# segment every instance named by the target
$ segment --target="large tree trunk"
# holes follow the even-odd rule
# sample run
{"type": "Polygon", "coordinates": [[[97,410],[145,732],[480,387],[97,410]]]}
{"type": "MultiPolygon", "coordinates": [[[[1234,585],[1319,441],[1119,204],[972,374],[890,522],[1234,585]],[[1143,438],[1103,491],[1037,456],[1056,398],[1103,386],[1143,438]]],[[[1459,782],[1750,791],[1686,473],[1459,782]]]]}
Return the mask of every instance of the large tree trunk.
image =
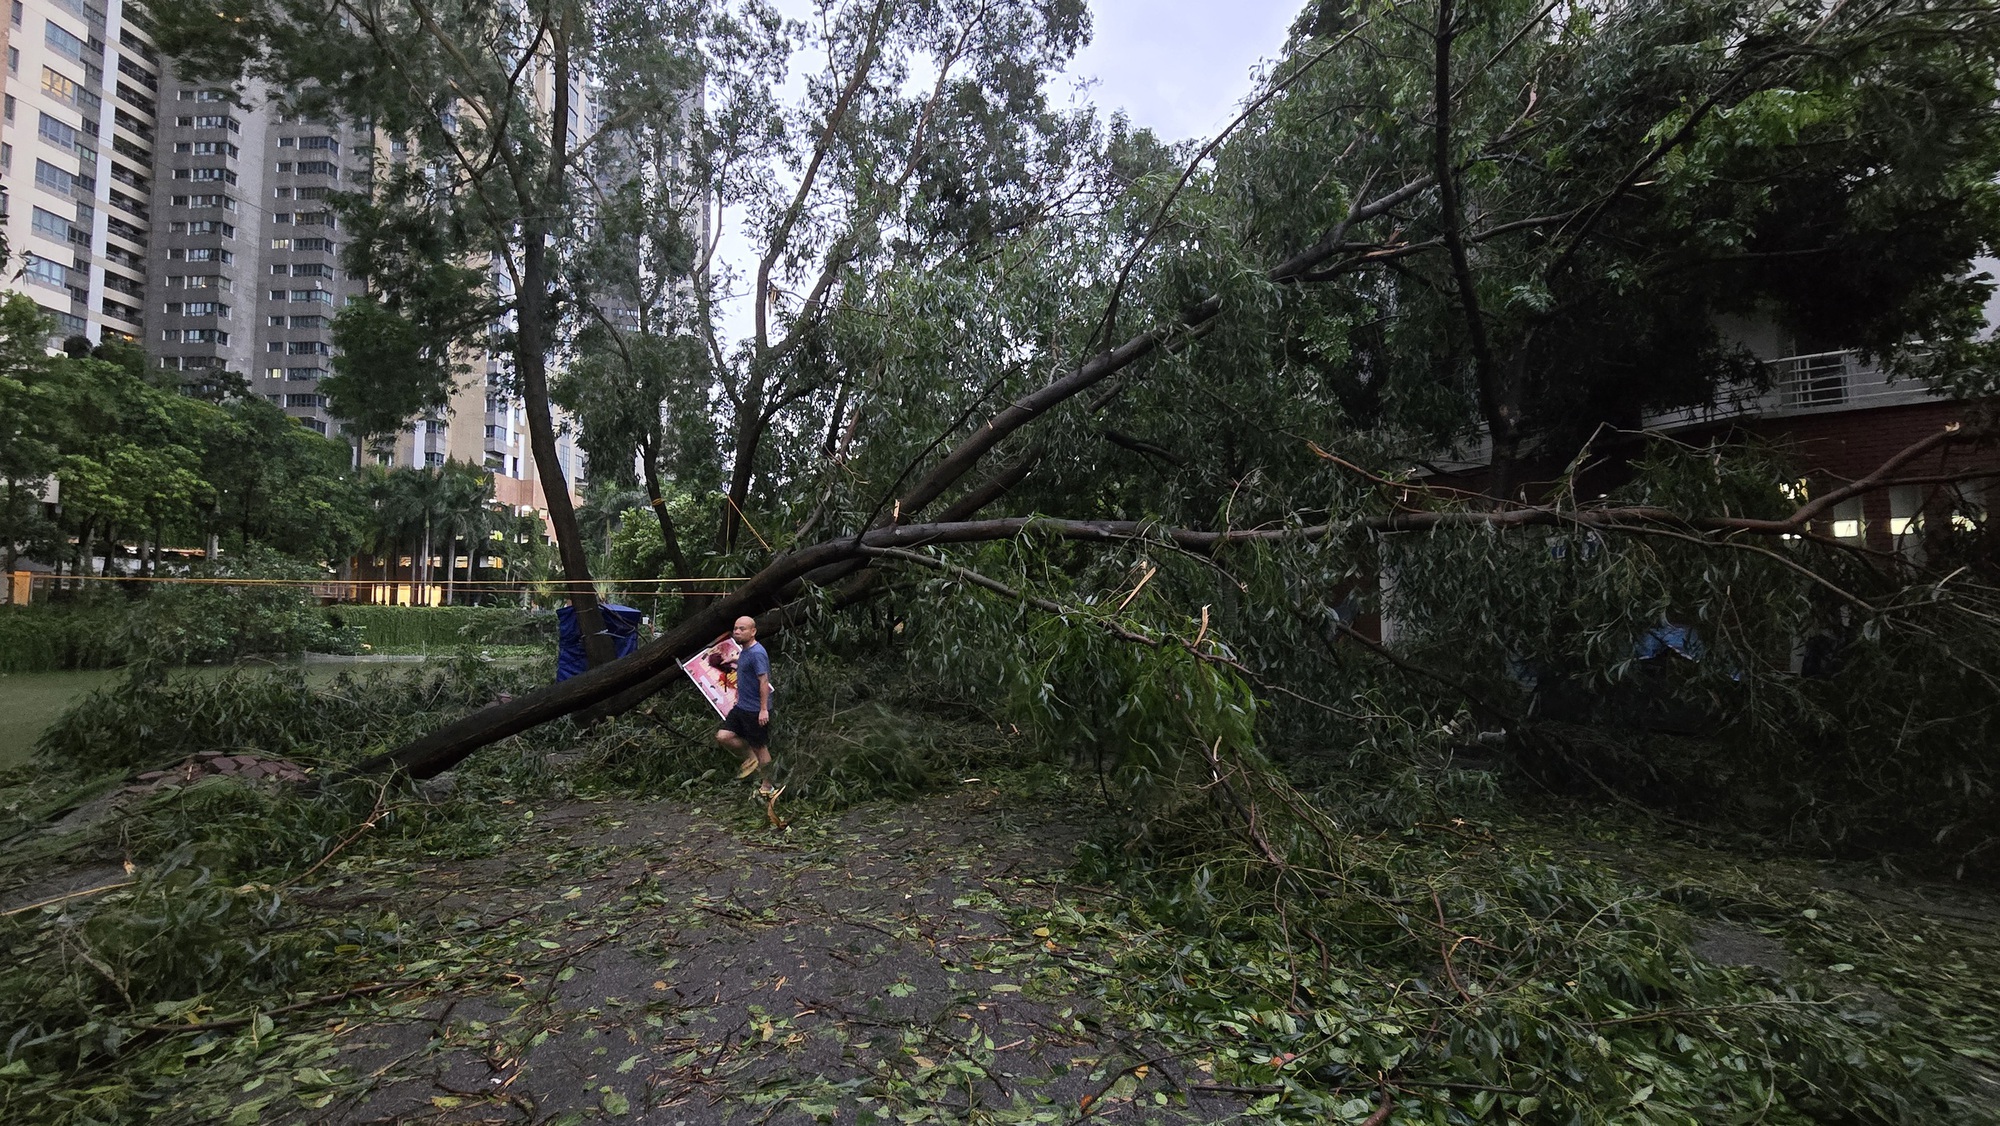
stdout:
{"type": "Polygon", "coordinates": [[[764,430],[761,401],[762,375],[752,371],[749,389],[743,398],[736,427],[734,460],[729,488],[723,503],[719,537],[721,550],[725,553],[734,551],[744,522],[744,508],[747,504],[754,471],[754,463],[764,430]]]}
{"type": "Polygon", "coordinates": [[[569,63],[569,14],[563,16],[554,31],[552,62],[553,100],[549,175],[541,208],[529,207],[522,223],[523,267],[516,308],[516,369],[521,378],[532,450],[566,582],[566,592],[575,613],[592,669],[616,660],[615,649],[605,629],[565,477],[558,456],[546,370],[546,355],[549,344],[549,268],[547,249],[549,214],[561,206],[568,153],[569,63]]]}
{"type": "Polygon", "coordinates": [[[672,576],[678,579],[685,579],[690,576],[678,537],[676,525],[667,510],[656,460],[656,450],[649,436],[642,449],[644,482],[649,502],[658,522],[672,576]]]}

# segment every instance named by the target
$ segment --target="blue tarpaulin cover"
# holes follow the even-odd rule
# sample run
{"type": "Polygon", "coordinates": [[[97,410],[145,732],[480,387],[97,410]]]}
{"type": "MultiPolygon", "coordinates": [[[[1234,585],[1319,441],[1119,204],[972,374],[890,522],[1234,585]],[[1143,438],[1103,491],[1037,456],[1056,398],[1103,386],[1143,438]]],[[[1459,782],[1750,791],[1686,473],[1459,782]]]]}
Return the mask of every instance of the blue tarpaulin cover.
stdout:
{"type": "MultiPolygon", "coordinates": [[[[557,678],[560,682],[587,670],[588,662],[584,643],[573,606],[565,605],[558,609],[559,643],[557,678]]],[[[616,656],[622,658],[633,654],[638,646],[637,630],[644,614],[633,607],[600,602],[606,630],[612,638],[616,656]]]]}

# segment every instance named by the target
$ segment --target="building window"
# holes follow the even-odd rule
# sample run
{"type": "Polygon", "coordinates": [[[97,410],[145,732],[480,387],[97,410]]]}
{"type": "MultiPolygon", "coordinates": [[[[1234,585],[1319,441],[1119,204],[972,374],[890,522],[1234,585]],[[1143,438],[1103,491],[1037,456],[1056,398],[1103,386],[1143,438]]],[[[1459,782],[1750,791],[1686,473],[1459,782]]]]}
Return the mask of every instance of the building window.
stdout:
{"type": "Polygon", "coordinates": [[[42,75],[42,87],[47,94],[67,104],[76,104],[77,85],[73,80],[50,68],[45,66],[42,75]]]}
{"type": "Polygon", "coordinates": [[[302,212],[297,214],[296,219],[297,224],[303,226],[321,226],[332,227],[337,225],[334,215],[327,211],[318,211],[316,212],[302,212]]]}
{"type": "Polygon", "coordinates": [[[284,327],[286,323],[286,318],[282,315],[270,315],[266,318],[268,327],[284,327]]]}
{"type": "Polygon", "coordinates": [[[200,115],[196,116],[181,116],[176,119],[177,126],[184,128],[214,128],[225,129],[231,133],[240,133],[240,124],[232,117],[225,115],[200,115]]]}
{"type": "MultiPolygon", "coordinates": [[[[296,172],[301,175],[323,175],[337,178],[337,168],[333,163],[325,161],[301,161],[296,166],[296,172]]],[[[281,171],[287,170],[281,167],[281,171]]]]}
{"type": "Polygon", "coordinates": [[[215,316],[221,318],[227,318],[230,313],[230,306],[216,302],[203,301],[185,303],[183,311],[185,316],[215,316]]]}
{"type": "Polygon", "coordinates": [[[297,303],[319,303],[329,305],[333,305],[333,297],[330,292],[322,290],[290,290],[290,301],[297,303]]]}
{"type": "Polygon", "coordinates": [[[11,7],[11,21],[14,26],[21,26],[23,21],[24,9],[23,0],[12,0],[11,7]]]}
{"type": "Polygon", "coordinates": [[[300,251],[316,251],[330,254],[336,252],[336,244],[329,239],[308,237],[293,240],[293,248],[300,251]]]}
{"type": "Polygon", "coordinates": [[[301,394],[286,394],[286,406],[296,408],[318,408],[324,405],[324,397],[317,393],[305,393],[301,394]]]}
{"type": "Polygon", "coordinates": [[[32,229],[38,233],[55,240],[63,242],[72,242],[74,229],[70,222],[39,207],[32,209],[32,229]]]}
{"type": "Polygon", "coordinates": [[[224,249],[216,248],[195,247],[197,248],[169,248],[168,255],[169,260],[176,260],[229,263],[233,263],[233,252],[224,249]]]}
{"type": "Polygon", "coordinates": [[[303,315],[289,317],[289,327],[296,329],[316,329],[328,327],[329,322],[328,318],[318,315],[303,315]]]}
{"type": "Polygon", "coordinates": [[[177,100],[203,102],[223,102],[229,100],[229,95],[226,91],[211,89],[182,89],[177,96],[177,100]]]}
{"type": "Polygon", "coordinates": [[[32,282],[59,288],[66,288],[68,284],[68,269],[57,262],[28,253],[24,258],[23,274],[32,282]]]}
{"type": "Polygon", "coordinates": [[[232,224],[217,220],[189,221],[186,225],[188,234],[211,234],[229,238],[235,237],[236,229],[232,224]]]}
{"type": "Polygon", "coordinates": [[[68,172],[38,158],[36,172],[36,181],[38,185],[64,195],[71,193],[75,186],[75,178],[68,172]]]}
{"type": "Polygon", "coordinates": [[[330,136],[310,136],[298,138],[298,147],[302,150],[322,150],[337,154],[340,147],[336,139],[330,136]]]}
{"type": "MultiPolygon", "coordinates": [[[[51,49],[73,61],[82,62],[86,46],[85,41],[69,32],[52,21],[48,21],[45,26],[45,42],[51,49]]],[[[18,56],[17,52],[10,48],[10,66],[18,56]]]]}
{"type": "Polygon", "coordinates": [[[290,341],[287,347],[287,353],[291,355],[330,355],[330,346],[322,341],[290,341]]]}
{"type": "Polygon", "coordinates": [[[293,213],[272,213],[271,220],[274,225],[290,225],[293,220],[293,213]]]}
{"type": "Polygon", "coordinates": [[[276,173],[289,173],[293,171],[293,164],[290,162],[278,162],[275,166],[276,173]]]}
{"type": "Polygon", "coordinates": [[[40,118],[38,131],[42,139],[66,151],[75,151],[77,139],[77,129],[44,112],[40,114],[40,118]]]}
{"type": "Polygon", "coordinates": [[[291,277],[319,277],[332,279],[337,276],[333,267],[323,263],[295,263],[290,266],[291,277]]]}
{"type": "Polygon", "coordinates": [[[327,429],[325,421],[315,417],[306,417],[298,420],[302,425],[324,436],[327,429]]]}
{"type": "Polygon", "coordinates": [[[293,195],[293,189],[289,187],[278,187],[274,189],[274,198],[282,200],[291,199],[293,195]]]}
{"type": "MultiPolygon", "coordinates": [[[[282,354],[285,350],[285,342],[278,340],[271,340],[267,342],[267,352],[282,354]]],[[[284,321],[284,317],[272,317],[271,320],[280,324],[284,321]]]]}
{"type": "Polygon", "coordinates": [[[189,180],[199,182],[214,182],[218,181],[233,184],[237,183],[237,174],[232,170],[220,167],[199,167],[190,169],[184,168],[174,170],[173,175],[174,180],[189,180]]]}
{"type": "Polygon", "coordinates": [[[431,467],[436,467],[444,465],[446,459],[446,455],[442,453],[425,453],[425,465],[431,467]]]}
{"type": "Polygon", "coordinates": [[[286,369],[287,379],[291,381],[316,381],[325,377],[326,369],[318,367],[293,367],[286,369]]]}

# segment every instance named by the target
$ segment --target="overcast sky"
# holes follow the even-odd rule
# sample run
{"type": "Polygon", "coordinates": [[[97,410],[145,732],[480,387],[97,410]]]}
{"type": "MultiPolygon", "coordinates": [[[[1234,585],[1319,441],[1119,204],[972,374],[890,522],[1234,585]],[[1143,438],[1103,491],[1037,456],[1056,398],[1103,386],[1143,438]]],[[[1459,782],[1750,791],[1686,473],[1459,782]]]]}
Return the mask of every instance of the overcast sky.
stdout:
{"type": "MultiPolygon", "coordinates": [[[[1151,128],[1168,142],[1212,135],[1239,113],[1239,104],[1252,89],[1252,69],[1278,54],[1301,0],[1093,0],[1093,39],[1051,91],[1058,99],[1068,96],[1097,105],[1103,118],[1121,108],[1135,125],[1151,128]]],[[[742,216],[732,210],[725,214],[718,255],[746,271],[751,254],[736,228],[742,216]]],[[[739,291],[721,301],[722,327],[731,340],[750,332],[750,304],[739,291]]],[[[775,0],[775,5],[784,16],[803,19],[812,13],[812,0],[775,0]]]]}
{"type": "Polygon", "coordinates": [[[1149,127],[1169,141],[1210,135],[1228,122],[1252,87],[1251,71],[1260,61],[1275,58],[1304,0],[1092,0],[1094,39],[1069,69],[1072,80],[1095,80],[1087,96],[1106,112],[1121,107],[1136,124],[1149,127]]]}

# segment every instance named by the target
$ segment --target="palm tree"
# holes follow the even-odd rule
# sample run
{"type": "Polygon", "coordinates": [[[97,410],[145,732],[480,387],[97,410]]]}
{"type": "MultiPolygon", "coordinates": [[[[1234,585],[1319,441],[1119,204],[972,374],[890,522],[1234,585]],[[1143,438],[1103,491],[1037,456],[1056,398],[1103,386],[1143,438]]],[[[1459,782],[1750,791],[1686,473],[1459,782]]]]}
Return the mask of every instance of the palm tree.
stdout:
{"type": "MultiPolygon", "coordinates": [[[[448,461],[439,471],[437,526],[445,537],[445,603],[453,604],[458,538],[466,537],[474,542],[489,531],[493,516],[494,490],[491,476],[482,469],[466,463],[448,461]]],[[[471,563],[476,568],[478,549],[473,547],[471,563]]],[[[467,579],[474,577],[469,566],[467,579]]]]}
{"type": "Polygon", "coordinates": [[[374,514],[368,537],[375,550],[385,551],[391,559],[407,548],[413,548],[411,572],[412,603],[426,602],[433,534],[442,510],[443,472],[429,468],[404,468],[382,471],[371,479],[368,490],[374,514]]]}

